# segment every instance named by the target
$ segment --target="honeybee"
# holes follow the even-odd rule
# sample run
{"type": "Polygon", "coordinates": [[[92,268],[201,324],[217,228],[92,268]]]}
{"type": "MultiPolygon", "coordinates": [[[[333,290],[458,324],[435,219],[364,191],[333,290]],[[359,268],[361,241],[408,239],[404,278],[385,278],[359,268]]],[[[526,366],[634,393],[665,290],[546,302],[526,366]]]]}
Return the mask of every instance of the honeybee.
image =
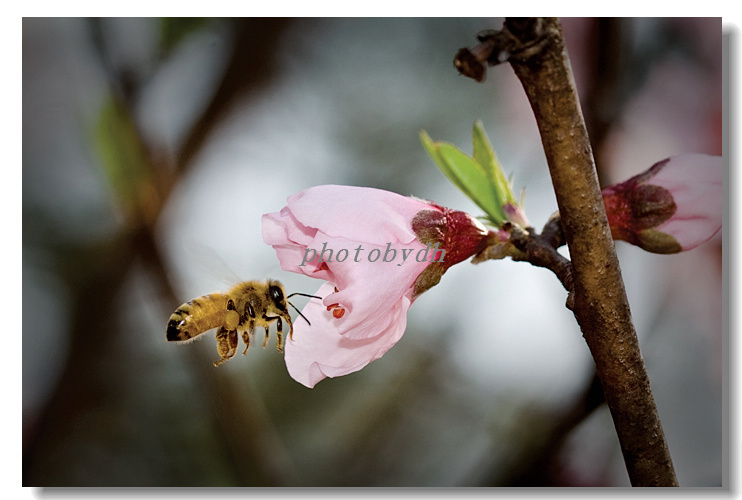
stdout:
{"type": "MultiPolygon", "coordinates": [[[[293,325],[287,308],[287,304],[295,308],[287,299],[295,295],[319,298],[314,296],[298,293],[285,296],[283,285],[274,279],[265,281],[248,281],[237,284],[225,293],[213,293],[196,298],[181,305],[170,317],[167,328],[166,337],[168,341],[189,342],[212,328],[216,328],[217,351],[221,358],[213,364],[218,366],[232,358],[235,354],[238,346],[238,334],[240,334],[246,346],[243,355],[247,352],[256,327],[263,327],[265,331],[264,347],[268,345],[270,324],[276,321],[277,339],[277,350],[283,353],[283,320],[289,325],[289,338],[293,340],[293,325]]],[[[298,314],[306,319],[297,309],[298,314]]]]}

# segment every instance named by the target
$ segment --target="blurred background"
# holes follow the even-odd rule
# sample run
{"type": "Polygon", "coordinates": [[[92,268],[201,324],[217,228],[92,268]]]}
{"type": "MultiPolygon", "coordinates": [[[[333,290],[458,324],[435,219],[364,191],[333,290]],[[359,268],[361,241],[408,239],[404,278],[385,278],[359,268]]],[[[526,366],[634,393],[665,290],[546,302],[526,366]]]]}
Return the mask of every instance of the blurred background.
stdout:
{"type": "MultiPolygon", "coordinates": [[[[455,266],[410,309],[406,335],[387,355],[355,374],[323,381],[310,390],[290,379],[272,338],[268,349],[254,348],[217,369],[214,336],[183,346],[167,343],[164,332],[169,316],[183,301],[228,287],[238,279],[279,278],[290,292],[314,293],[320,282],[281,271],[273,250],[261,241],[260,216],[283,208],[287,196],[313,185],[334,183],[382,188],[479,215],[478,209],[438,172],[418,141],[421,130],[471,151],[471,125],[481,118],[506,173],[512,173],[515,190],[526,187],[526,214],[538,229],[557,208],[533,115],[509,66],[491,67],[483,85],[458,75],[451,61],[459,48],[475,45],[478,31],[501,28],[502,19],[74,19],[23,19],[23,290],[23,486],[628,486],[629,482],[610,417],[594,379],[592,361],[557,278],[545,270],[509,260],[455,266]]],[[[722,35],[720,19],[621,19],[564,19],[563,26],[603,185],[624,180],[667,156],[683,152],[722,154],[722,35]]],[[[620,241],[617,246],[632,310],[663,426],[681,486],[721,486],[725,475],[725,346],[722,291],[722,234],[700,248],[674,256],[651,255],[620,241]]]]}

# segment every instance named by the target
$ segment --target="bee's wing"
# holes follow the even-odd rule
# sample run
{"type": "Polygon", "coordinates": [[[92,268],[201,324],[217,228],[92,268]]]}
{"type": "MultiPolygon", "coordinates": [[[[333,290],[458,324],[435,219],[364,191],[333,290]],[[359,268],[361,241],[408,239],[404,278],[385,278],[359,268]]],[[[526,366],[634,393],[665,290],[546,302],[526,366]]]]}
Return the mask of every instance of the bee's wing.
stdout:
{"type": "Polygon", "coordinates": [[[192,243],[187,246],[188,253],[194,256],[194,260],[198,262],[204,271],[212,278],[217,278],[218,280],[231,287],[242,281],[229,267],[213,248],[202,244],[192,243]]]}

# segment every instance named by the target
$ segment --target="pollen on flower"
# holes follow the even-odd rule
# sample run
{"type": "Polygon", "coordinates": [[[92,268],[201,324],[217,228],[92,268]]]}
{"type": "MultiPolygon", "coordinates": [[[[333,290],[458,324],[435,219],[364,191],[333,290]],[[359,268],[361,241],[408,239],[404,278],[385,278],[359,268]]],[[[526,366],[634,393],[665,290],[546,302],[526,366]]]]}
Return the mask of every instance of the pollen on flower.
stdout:
{"type": "Polygon", "coordinates": [[[327,310],[332,312],[334,318],[338,319],[342,318],[345,313],[345,309],[341,307],[338,303],[327,306],[327,310]]]}

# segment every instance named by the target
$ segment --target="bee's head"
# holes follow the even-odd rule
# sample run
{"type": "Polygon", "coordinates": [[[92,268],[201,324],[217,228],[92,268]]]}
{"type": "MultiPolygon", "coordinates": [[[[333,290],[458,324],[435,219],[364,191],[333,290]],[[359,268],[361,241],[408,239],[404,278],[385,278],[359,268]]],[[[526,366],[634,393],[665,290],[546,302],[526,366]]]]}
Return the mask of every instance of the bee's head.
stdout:
{"type": "Polygon", "coordinates": [[[283,287],[280,282],[276,281],[270,281],[269,284],[268,295],[273,304],[280,310],[286,310],[286,299],[284,294],[283,287]]]}
{"type": "Polygon", "coordinates": [[[293,293],[287,297],[285,295],[283,286],[279,281],[273,280],[268,281],[268,295],[272,303],[280,312],[286,321],[287,320],[291,325],[291,319],[286,305],[291,305],[304,320],[309,324],[309,320],[290,302],[287,299],[295,295],[318,299],[322,300],[321,297],[297,292],[293,293]]]}
{"type": "Polygon", "coordinates": [[[283,286],[277,281],[271,281],[268,287],[268,295],[275,306],[282,309],[286,309],[286,298],[283,294],[283,286]]]}

